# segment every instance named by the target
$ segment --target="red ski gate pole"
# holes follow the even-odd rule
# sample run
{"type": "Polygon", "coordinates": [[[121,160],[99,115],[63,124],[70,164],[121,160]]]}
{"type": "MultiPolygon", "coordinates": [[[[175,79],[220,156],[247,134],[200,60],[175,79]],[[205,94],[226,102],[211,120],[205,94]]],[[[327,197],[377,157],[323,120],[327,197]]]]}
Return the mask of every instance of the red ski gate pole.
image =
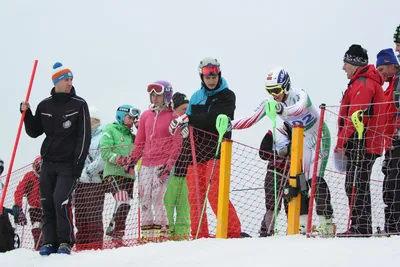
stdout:
{"type": "MultiPolygon", "coordinates": [[[[5,199],[10,178],[14,162],[17,149],[20,137],[22,126],[23,124],[26,111],[21,114],[21,117],[17,132],[16,138],[14,144],[13,150],[6,178],[2,195],[0,201],[0,205],[1,215],[3,212],[3,206],[5,199]]],[[[38,60],[35,60],[27,92],[25,100],[27,103],[29,100],[31,91],[36,71],[38,63],[38,60]]]]}

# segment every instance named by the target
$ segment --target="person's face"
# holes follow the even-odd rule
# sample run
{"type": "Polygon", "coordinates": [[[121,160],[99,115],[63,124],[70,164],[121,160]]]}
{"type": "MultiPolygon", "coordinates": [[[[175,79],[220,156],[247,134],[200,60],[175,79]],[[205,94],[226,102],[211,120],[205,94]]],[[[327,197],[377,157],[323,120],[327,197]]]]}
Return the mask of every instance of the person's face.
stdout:
{"type": "Polygon", "coordinates": [[[213,90],[217,87],[219,80],[219,76],[217,75],[204,75],[203,78],[203,80],[208,89],[213,90]]]}
{"type": "Polygon", "coordinates": [[[184,115],[185,114],[188,107],[188,103],[185,103],[181,105],[175,109],[175,112],[180,116],[184,115]]]}
{"type": "Polygon", "coordinates": [[[279,102],[283,102],[284,100],[285,95],[283,91],[281,94],[277,95],[272,95],[275,101],[279,102]]]}
{"type": "Polygon", "coordinates": [[[399,53],[400,53],[400,43],[395,43],[395,51],[399,53]]]}
{"type": "Polygon", "coordinates": [[[55,87],[55,91],[58,93],[70,93],[70,92],[72,88],[72,82],[73,78],[71,77],[69,77],[56,83],[55,87]]]}
{"type": "Polygon", "coordinates": [[[381,73],[384,78],[385,82],[388,82],[396,73],[396,67],[395,69],[394,64],[390,64],[392,65],[382,65],[378,67],[377,66],[377,70],[381,73]]]}
{"type": "Polygon", "coordinates": [[[124,119],[124,125],[129,126],[127,127],[132,127],[134,123],[134,117],[130,116],[129,114],[125,114],[124,119]]]}
{"type": "Polygon", "coordinates": [[[344,62],[342,69],[343,70],[345,71],[348,79],[351,79],[356,71],[357,70],[357,66],[352,65],[346,62],[344,62]]]}
{"type": "Polygon", "coordinates": [[[154,92],[152,92],[150,96],[151,98],[151,103],[155,105],[156,106],[161,106],[163,104],[164,100],[164,95],[159,95],[154,92]]]}

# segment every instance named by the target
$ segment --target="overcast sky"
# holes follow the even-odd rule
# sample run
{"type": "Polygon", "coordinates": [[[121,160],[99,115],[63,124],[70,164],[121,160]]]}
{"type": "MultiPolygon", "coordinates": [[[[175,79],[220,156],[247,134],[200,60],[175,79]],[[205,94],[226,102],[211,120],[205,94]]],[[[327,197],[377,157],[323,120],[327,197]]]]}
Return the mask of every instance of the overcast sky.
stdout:
{"type": "MultiPolygon", "coordinates": [[[[185,93],[189,96],[201,86],[197,68],[200,59],[208,56],[215,57],[221,62],[222,74],[237,97],[236,119],[251,114],[261,101],[267,97],[263,84],[263,77],[278,64],[285,67],[291,76],[293,86],[304,88],[311,96],[315,107],[323,102],[333,105],[338,104],[347,83],[345,73],[341,70],[343,55],[351,44],[358,43],[368,50],[371,63],[375,63],[376,55],[381,49],[393,47],[392,37],[396,27],[400,22],[398,1],[337,0],[333,1],[306,0],[270,1],[209,0],[195,1],[180,0],[136,1],[102,0],[36,1],[25,0],[11,1],[1,0],[0,5],[0,27],[1,31],[0,56],[1,97],[0,102],[2,124],[0,158],[9,163],[20,117],[19,104],[25,97],[34,60],[38,59],[39,63],[30,102],[34,110],[39,102],[48,95],[53,85],[51,80],[52,66],[58,60],[72,70],[77,94],[99,109],[105,123],[113,121],[116,108],[123,104],[131,104],[145,111],[150,101],[145,86],[155,80],[164,79],[170,81],[176,91],[185,93]]],[[[31,162],[38,153],[43,137],[31,140],[23,130],[14,168],[21,167],[31,162]]],[[[270,123],[266,117],[260,124],[249,130],[234,133],[234,139],[257,148],[263,136],[270,127],[270,123]]]]}

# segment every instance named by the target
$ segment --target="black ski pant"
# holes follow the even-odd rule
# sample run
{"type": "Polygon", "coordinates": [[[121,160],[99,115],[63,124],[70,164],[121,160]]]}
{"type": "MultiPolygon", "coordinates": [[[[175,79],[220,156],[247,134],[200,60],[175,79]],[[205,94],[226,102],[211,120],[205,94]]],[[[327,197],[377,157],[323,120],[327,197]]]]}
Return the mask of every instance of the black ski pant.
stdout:
{"type": "Polygon", "coordinates": [[[90,244],[89,249],[103,249],[103,243],[104,230],[103,223],[103,213],[105,197],[106,185],[102,183],[78,183],[75,190],[75,218],[77,230],[76,237],[76,246],[84,244],[90,244]]]}
{"type": "Polygon", "coordinates": [[[370,181],[372,168],[377,157],[376,155],[366,153],[365,148],[361,148],[358,154],[359,155],[358,164],[357,164],[357,153],[358,147],[347,151],[346,150],[347,160],[345,188],[348,199],[349,209],[352,196],[353,181],[355,181],[354,201],[351,214],[351,224],[350,233],[366,234],[368,235],[372,234],[372,215],[371,204],[370,181]]]}
{"type": "MultiPolygon", "coordinates": [[[[126,227],[126,220],[128,216],[129,212],[131,208],[130,204],[126,203],[121,203],[117,201],[117,196],[122,190],[128,193],[129,200],[133,198],[134,180],[130,178],[118,176],[109,176],[105,179],[109,182],[109,188],[110,192],[116,200],[116,205],[117,209],[115,211],[113,215],[113,219],[110,223],[108,227],[113,229],[113,232],[124,232],[126,227]]],[[[127,202],[129,201],[124,201],[127,202]]]]}
{"type": "Polygon", "coordinates": [[[384,210],[385,216],[385,224],[384,228],[386,233],[400,233],[400,140],[395,140],[393,143],[393,149],[386,154],[388,162],[388,169],[383,182],[383,199],[385,206],[384,210]]]}
{"type": "Polygon", "coordinates": [[[71,163],[56,163],[45,161],[43,161],[40,176],[40,194],[43,213],[43,226],[42,228],[45,244],[53,244],[57,246],[62,243],[67,243],[72,246],[74,245],[75,241],[73,221],[70,202],[72,193],[76,183],[76,178],[73,177],[71,163]]]}

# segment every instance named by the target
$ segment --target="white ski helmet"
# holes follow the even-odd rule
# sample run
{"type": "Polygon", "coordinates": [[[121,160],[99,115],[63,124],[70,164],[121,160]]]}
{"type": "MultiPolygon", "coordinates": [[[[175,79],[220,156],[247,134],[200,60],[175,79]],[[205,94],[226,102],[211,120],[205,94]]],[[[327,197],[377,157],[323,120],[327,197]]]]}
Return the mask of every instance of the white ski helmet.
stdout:
{"type": "Polygon", "coordinates": [[[282,91],[286,94],[288,94],[291,88],[291,84],[290,77],[288,73],[284,68],[280,67],[276,67],[267,74],[264,81],[265,85],[265,88],[270,94],[271,92],[277,94],[280,89],[282,91]],[[276,92],[273,91],[275,90],[276,92]]]}

